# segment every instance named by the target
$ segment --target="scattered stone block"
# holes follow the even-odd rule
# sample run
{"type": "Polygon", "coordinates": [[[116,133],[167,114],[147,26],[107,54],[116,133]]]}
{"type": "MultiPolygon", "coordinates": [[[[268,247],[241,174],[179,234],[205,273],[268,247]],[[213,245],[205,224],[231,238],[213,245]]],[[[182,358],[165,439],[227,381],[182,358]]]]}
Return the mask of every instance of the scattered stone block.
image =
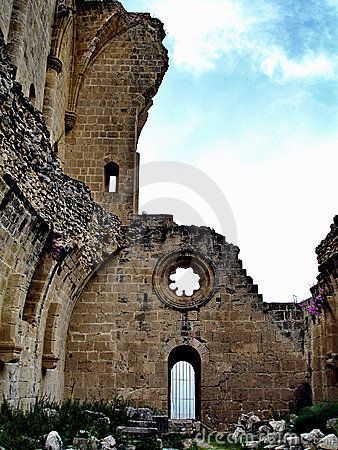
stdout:
{"type": "Polygon", "coordinates": [[[338,448],[338,439],[334,434],[330,434],[320,439],[318,443],[318,447],[321,449],[330,450],[337,450],[338,448]]]}
{"type": "Polygon", "coordinates": [[[289,447],[299,445],[300,443],[300,438],[298,436],[294,435],[295,436],[289,436],[285,437],[285,441],[289,447]]]}
{"type": "Polygon", "coordinates": [[[269,424],[275,432],[281,432],[285,431],[286,426],[286,422],[283,420],[278,420],[280,421],[271,420],[273,421],[269,421],[269,424]]]}
{"type": "Polygon", "coordinates": [[[338,429],[338,418],[331,418],[333,419],[329,419],[326,424],[326,427],[330,429],[338,429]]]}
{"type": "Polygon", "coordinates": [[[110,435],[101,440],[101,449],[104,450],[110,449],[114,449],[116,444],[116,441],[113,436],[110,435]]]}
{"type": "Polygon", "coordinates": [[[48,434],[44,448],[44,450],[61,450],[63,445],[61,438],[57,432],[56,431],[52,431],[48,434]]]}
{"type": "Polygon", "coordinates": [[[94,437],[90,436],[92,437],[82,437],[74,438],[73,440],[73,444],[77,449],[84,450],[98,450],[100,444],[99,440],[94,437]]]}
{"type": "Polygon", "coordinates": [[[316,444],[318,443],[320,439],[324,437],[324,434],[318,429],[314,429],[309,433],[305,433],[301,434],[300,439],[301,437],[301,443],[305,446],[307,446],[309,444],[316,444]]]}

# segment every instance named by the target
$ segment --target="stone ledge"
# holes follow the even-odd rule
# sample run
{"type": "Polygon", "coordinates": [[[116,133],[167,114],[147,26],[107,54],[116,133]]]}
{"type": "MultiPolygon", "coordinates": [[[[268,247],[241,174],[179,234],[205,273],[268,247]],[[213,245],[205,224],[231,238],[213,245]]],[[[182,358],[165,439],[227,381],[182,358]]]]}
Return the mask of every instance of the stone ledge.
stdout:
{"type": "Polygon", "coordinates": [[[0,343],[0,361],[4,362],[5,363],[11,363],[18,362],[20,359],[22,350],[22,346],[15,344],[11,342],[4,342],[0,343]]]}
{"type": "Polygon", "coordinates": [[[42,357],[42,368],[45,369],[55,369],[60,358],[56,356],[53,354],[44,354],[42,357]]]}

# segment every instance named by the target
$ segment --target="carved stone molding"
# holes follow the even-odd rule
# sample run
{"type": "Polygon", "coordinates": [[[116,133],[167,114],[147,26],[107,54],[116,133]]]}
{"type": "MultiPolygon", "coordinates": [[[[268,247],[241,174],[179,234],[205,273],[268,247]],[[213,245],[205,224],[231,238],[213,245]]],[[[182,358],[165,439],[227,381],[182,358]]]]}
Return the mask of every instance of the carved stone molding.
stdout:
{"type": "Polygon", "coordinates": [[[20,360],[21,353],[22,351],[22,347],[11,342],[2,342],[0,345],[0,361],[7,363],[11,363],[16,362],[20,360]]]}
{"type": "Polygon", "coordinates": [[[44,354],[42,357],[42,368],[45,369],[55,369],[60,358],[52,354],[44,354]]]}
{"type": "Polygon", "coordinates": [[[56,71],[58,75],[62,70],[62,63],[60,59],[54,56],[50,55],[49,55],[47,59],[47,69],[52,69],[56,71]]]}
{"type": "Polygon", "coordinates": [[[71,131],[74,127],[76,122],[76,113],[73,111],[66,111],[65,114],[65,126],[66,132],[67,132],[71,131]]]}
{"type": "Polygon", "coordinates": [[[336,353],[330,353],[326,355],[326,366],[332,369],[334,369],[338,370],[338,354],[336,353]]]}

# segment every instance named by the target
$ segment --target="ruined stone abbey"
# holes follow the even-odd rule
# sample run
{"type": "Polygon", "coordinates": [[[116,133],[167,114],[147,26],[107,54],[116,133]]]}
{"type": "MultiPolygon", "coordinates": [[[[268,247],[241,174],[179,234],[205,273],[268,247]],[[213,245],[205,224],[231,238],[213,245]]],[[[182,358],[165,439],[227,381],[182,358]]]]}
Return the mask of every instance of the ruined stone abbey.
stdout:
{"type": "Polygon", "coordinates": [[[1,38],[0,47],[1,230],[0,313],[0,395],[24,407],[40,395],[60,400],[72,394],[80,398],[107,398],[115,391],[173,417],[173,368],[182,361],[188,363],[195,387],[190,389],[191,417],[217,428],[235,420],[241,412],[288,409],[304,386],[311,386],[313,401],[338,400],[337,249],[338,216],[334,220],[329,234],[316,249],[319,267],[318,283],[309,295],[316,295],[321,288],[325,299],[321,318],[311,318],[299,304],[266,304],[238,257],[239,249],[208,228],[176,225],[170,215],[138,215],[138,179],[139,157],[137,143],[150,107],[168,67],[167,50],[161,45],[165,35],[162,23],[146,14],[128,13],[117,0],[2,0],[0,15],[1,38]],[[179,294],[172,286],[177,269],[191,270],[199,279],[197,289],[179,294]]]}

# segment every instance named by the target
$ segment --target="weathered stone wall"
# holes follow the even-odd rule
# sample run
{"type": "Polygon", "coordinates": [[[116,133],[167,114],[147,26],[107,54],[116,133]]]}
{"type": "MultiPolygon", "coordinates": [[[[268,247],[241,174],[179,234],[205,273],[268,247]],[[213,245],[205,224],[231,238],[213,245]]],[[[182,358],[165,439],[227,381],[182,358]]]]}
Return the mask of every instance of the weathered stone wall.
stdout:
{"type": "Polygon", "coordinates": [[[145,122],[152,98],[156,93],[168,66],[167,53],[161,43],[164,33],[161,23],[147,14],[128,14],[118,2],[109,2],[98,5],[92,2],[85,2],[78,8],[77,17],[76,63],[74,71],[70,108],[76,115],[76,122],[73,130],[67,134],[64,158],[67,173],[85,182],[90,188],[96,201],[125,220],[132,214],[138,212],[138,178],[139,156],[136,150],[138,137],[145,122]],[[106,192],[104,170],[104,166],[110,162],[114,162],[119,166],[118,187],[116,192],[106,192]]]}
{"type": "Polygon", "coordinates": [[[4,36],[6,42],[9,28],[12,9],[13,4],[13,0],[3,0],[1,4],[1,8],[2,8],[0,16],[0,28],[4,36]]]}
{"type": "Polygon", "coordinates": [[[312,384],[315,402],[338,400],[338,280],[338,216],[336,216],[333,223],[329,234],[316,249],[319,266],[318,284],[312,290],[313,297],[321,293],[325,298],[322,314],[319,318],[307,318],[308,331],[307,350],[312,372],[312,384]]]}
{"type": "MultiPolygon", "coordinates": [[[[85,288],[74,309],[69,329],[66,359],[66,396],[73,387],[76,397],[107,397],[115,390],[168,413],[168,358],[170,351],[180,345],[190,345],[199,352],[202,362],[201,385],[201,419],[207,424],[218,427],[237,418],[240,412],[255,410],[269,410],[270,404],[279,410],[287,410],[295,388],[305,380],[305,364],[302,351],[302,339],[294,330],[301,321],[302,313],[299,305],[279,305],[278,309],[264,303],[251,279],[242,268],[238,256],[238,248],[226,243],[223,237],[206,228],[178,226],[172,222],[172,217],[143,215],[136,217],[129,231],[131,245],[114,256],[98,271],[85,288]],[[206,304],[186,312],[179,311],[164,304],[154,292],[153,275],[159,259],[170,252],[187,249],[202,253],[214,263],[216,290],[206,304]]],[[[164,285],[170,281],[163,279],[164,285]]]]}
{"type": "Polygon", "coordinates": [[[63,173],[59,161],[52,151],[48,133],[41,115],[22,94],[20,85],[14,82],[15,69],[10,63],[1,38],[0,41],[0,132],[1,154],[0,166],[1,184],[1,199],[0,210],[1,234],[0,351],[0,377],[1,393],[13,401],[24,405],[43,392],[61,398],[62,392],[64,343],[70,315],[77,297],[96,266],[125,242],[122,236],[119,218],[108,213],[92,201],[89,189],[82,183],[72,179],[63,173]]]}
{"type": "Polygon", "coordinates": [[[46,70],[47,58],[50,48],[53,19],[55,11],[56,0],[14,0],[2,2],[5,7],[1,7],[2,19],[1,29],[8,44],[12,62],[17,66],[17,74],[16,79],[22,85],[24,94],[28,97],[34,90],[35,96],[31,99],[37,107],[42,110],[46,70]]]}
{"type": "Polygon", "coordinates": [[[56,0],[30,0],[28,7],[25,35],[23,42],[23,58],[18,65],[17,81],[22,84],[24,94],[29,97],[30,87],[33,83],[36,97],[33,103],[38,109],[42,111],[44,92],[46,71],[47,59],[49,53],[51,41],[52,27],[55,10],[56,0]]]}

